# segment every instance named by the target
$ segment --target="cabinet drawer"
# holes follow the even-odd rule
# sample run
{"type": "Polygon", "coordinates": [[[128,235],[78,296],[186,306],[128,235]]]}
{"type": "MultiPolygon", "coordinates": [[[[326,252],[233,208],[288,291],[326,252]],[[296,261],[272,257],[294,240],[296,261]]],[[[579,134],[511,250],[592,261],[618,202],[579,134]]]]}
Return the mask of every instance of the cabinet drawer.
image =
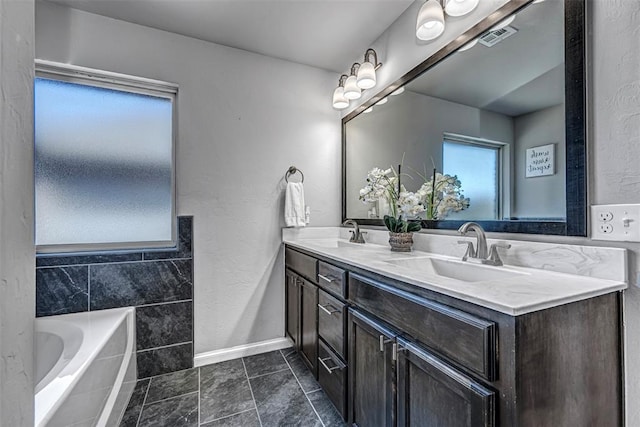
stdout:
{"type": "Polygon", "coordinates": [[[317,283],[317,265],[318,261],[314,258],[305,254],[296,251],[286,247],[285,252],[285,260],[286,266],[304,277],[314,283],[317,283]]]}
{"type": "Polygon", "coordinates": [[[319,340],[318,375],[318,379],[319,383],[328,397],[332,402],[343,418],[345,418],[346,414],[346,366],[338,356],[330,350],[330,348],[321,340],[319,340]]]}
{"type": "Polygon", "coordinates": [[[326,263],[322,261],[318,261],[318,282],[319,286],[332,293],[345,299],[347,295],[346,288],[346,272],[342,269],[326,263]]]}
{"type": "Polygon", "coordinates": [[[333,349],[340,356],[344,358],[344,344],[345,314],[346,304],[322,290],[319,291],[318,316],[318,328],[319,336],[323,338],[333,349]]]}
{"type": "Polygon", "coordinates": [[[496,363],[495,324],[467,313],[409,293],[362,276],[351,274],[349,280],[349,298],[353,303],[378,316],[411,336],[437,353],[490,381],[495,380],[496,363]]]}

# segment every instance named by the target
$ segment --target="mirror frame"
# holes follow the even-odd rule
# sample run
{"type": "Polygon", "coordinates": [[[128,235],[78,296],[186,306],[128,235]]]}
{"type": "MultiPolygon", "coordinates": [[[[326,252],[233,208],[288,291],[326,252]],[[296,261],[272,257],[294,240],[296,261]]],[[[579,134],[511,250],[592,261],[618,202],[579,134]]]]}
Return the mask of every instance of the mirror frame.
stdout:
{"type": "MultiPolygon", "coordinates": [[[[565,66],[565,128],[566,150],[566,221],[539,221],[495,220],[477,221],[486,231],[496,232],[576,236],[587,236],[587,189],[586,92],[585,56],[586,0],[564,0],[565,66]]],[[[365,110],[396,90],[412,81],[455,52],[466,43],[479,36],[506,17],[529,5],[534,0],[511,0],[460,36],[436,52],[409,72],[348,114],[342,120],[342,221],[349,219],[346,214],[346,124],[365,110]]],[[[422,220],[423,229],[457,229],[466,221],[460,220],[422,220]]],[[[383,219],[350,218],[357,220],[360,225],[384,226],[383,219]]]]}

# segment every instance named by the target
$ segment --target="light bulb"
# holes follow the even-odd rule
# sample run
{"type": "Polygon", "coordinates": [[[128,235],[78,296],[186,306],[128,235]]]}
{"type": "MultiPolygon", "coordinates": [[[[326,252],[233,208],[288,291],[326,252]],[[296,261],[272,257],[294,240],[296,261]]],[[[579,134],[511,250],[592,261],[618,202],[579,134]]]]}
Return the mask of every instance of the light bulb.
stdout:
{"type": "Polygon", "coordinates": [[[439,0],[429,0],[423,4],[418,14],[416,29],[416,35],[419,40],[432,40],[441,35],[444,31],[445,24],[444,23],[444,15],[442,7],[438,1],[439,0]]]}
{"type": "Polygon", "coordinates": [[[340,110],[343,109],[347,108],[349,105],[349,101],[345,98],[344,93],[344,89],[341,85],[335,89],[333,96],[333,108],[340,110]]]}
{"type": "Polygon", "coordinates": [[[447,0],[444,10],[449,16],[456,17],[462,16],[466,15],[471,12],[478,6],[479,0],[447,0]]]}
{"type": "Polygon", "coordinates": [[[362,96],[360,87],[357,84],[357,79],[355,75],[350,75],[347,79],[345,83],[344,90],[344,97],[350,100],[354,100],[358,99],[362,96]]]}
{"type": "Polygon", "coordinates": [[[376,78],[375,65],[370,62],[365,62],[359,66],[357,77],[357,86],[362,89],[368,89],[374,87],[376,84],[376,78]]]}

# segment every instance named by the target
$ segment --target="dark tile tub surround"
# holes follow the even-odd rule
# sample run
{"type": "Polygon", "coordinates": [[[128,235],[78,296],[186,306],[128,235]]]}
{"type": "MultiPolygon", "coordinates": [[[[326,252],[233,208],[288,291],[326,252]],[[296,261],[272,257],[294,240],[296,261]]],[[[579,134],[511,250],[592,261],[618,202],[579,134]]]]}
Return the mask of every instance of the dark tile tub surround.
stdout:
{"type": "Polygon", "coordinates": [[[145,378],[191,368],[193,363],[193,257],[192,252],[193,218],[189,216],[178,217],[178,247],[172,250],[146,251],[123,253],[104,252],[85,255],[38,255],[36,259],[36,313],[37,317],[77,312],[132,306],[136,306],[136,323],[138,378],[145,378]]]}

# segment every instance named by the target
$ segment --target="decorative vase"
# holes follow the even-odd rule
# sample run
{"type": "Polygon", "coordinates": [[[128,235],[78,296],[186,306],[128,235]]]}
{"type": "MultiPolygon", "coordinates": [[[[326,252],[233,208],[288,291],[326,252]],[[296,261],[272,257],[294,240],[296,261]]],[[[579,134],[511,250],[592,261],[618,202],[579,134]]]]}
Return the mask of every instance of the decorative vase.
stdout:
{"type": "Polygon", "coordinates": [[[391,251],[398,252],[410,252],[412,247],[413,241],[412,236],[413,232],[402,232],[398,233],[394,232],[389,232],[389,243],[391,247],[391,251]]]}

